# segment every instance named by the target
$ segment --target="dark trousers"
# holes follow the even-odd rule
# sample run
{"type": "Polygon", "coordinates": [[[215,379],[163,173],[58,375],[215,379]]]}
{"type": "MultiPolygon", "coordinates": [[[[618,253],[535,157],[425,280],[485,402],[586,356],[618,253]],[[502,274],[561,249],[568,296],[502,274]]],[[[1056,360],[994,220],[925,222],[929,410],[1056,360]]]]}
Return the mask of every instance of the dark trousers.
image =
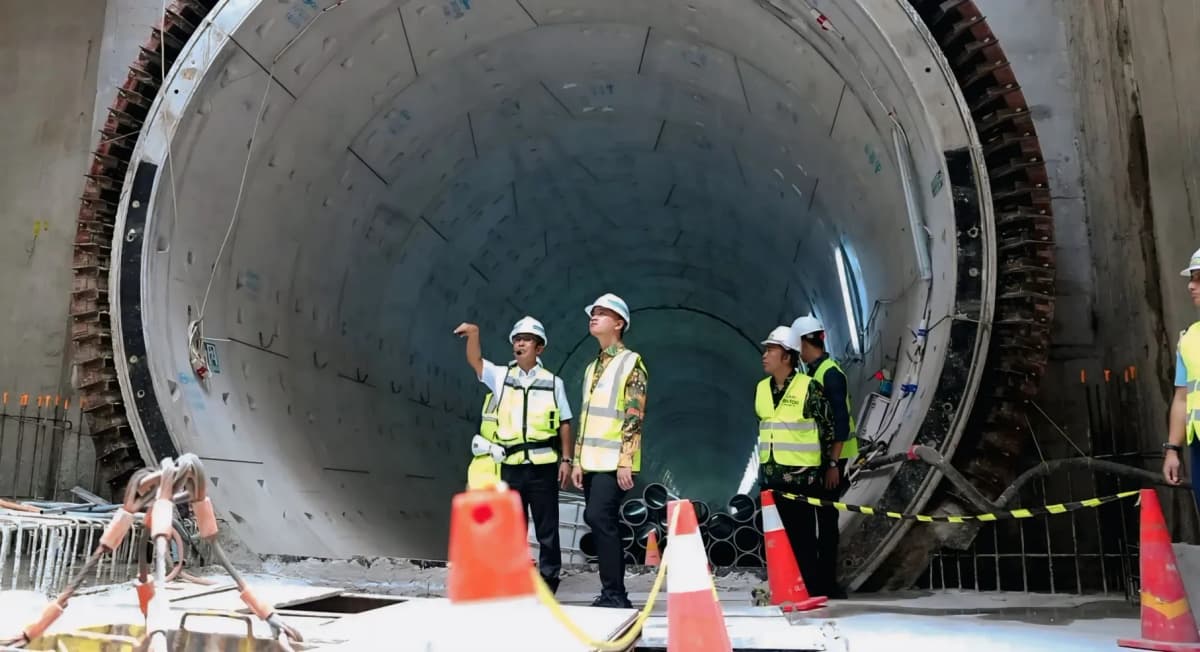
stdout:
{"type": "Polygon", "coordinates": [[[559,464],[501,464],[501,479],[520,494],[527,526],[531,514],[535,533],[539,546],[539,572],[552,591],[557,590],[562,562],[561,557],[559,529],[559,488],[557,476],[559,464]]]}
{"type": "Polygon", "coordinates": [[[591,530],[596,550],[603,595],[623,598],[627,596],[624,581],[624,551],[619,529],[619,507],[627,491],[618,486],[615,472],[584,473],[585,522],[591,530]]]}
{"type": "MultiPolygon", "coordinates": [[[[837,556],[839,542],[838,511],[831,507],[815,507],[806,503],[780,497],[775,504],[807,588],[812,595],[826,595],[836,591],[837,556]]],[[[807,486],[790,485],[778,488],[780,491],[799,494],[826,500],[837,500],[847,484],[843,472],[841,485],[831,490],[825,488],[823,481],[807,486]]]]}

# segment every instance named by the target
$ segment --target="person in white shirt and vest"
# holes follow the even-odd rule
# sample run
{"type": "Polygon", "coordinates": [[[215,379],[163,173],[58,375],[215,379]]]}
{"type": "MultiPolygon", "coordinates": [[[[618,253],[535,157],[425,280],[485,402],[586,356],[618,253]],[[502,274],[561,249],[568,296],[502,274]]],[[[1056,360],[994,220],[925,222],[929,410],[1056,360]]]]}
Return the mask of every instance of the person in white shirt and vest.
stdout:
{"type": "Polygon", "coordinates": [[[546,331],[538,320],[527,316],[515,323],[509,335],[515,359],[503,368],[481,357],[478,325],[462,323],[454,332],[466,338],[466,357],[478,378],[490,391],[484,401],[480,433],[471,447],[475,456],[468,471],[469,485],[477,487],[482,484],[472,472],[498,463],[500,479],[520,494],[527,520],[531,516],[539,546],[539,572],[552,592],[558,589],[561,566],[561,554],[559,532],[559,487],[566,488],[572,461],[570,454],[573,446],[570,423],[572,415],[561,379],[543,367],[539,358],[547,343],[546,331]]]}
{"type": "Polygon", "coordinates": [[[600,349],[595,359],[589,363],[583,377],[583,398],[572,478],[575,487],[583,490],[585,497],[585,522],[591,529],[596,548],[602,590],[591,606],[631,608],[624,583],[624,553],[619,531],[619,507],[626,494],[634,485],[634,477],[640,471],[642,426],[644,419],[648,373],[640,355],[624,346],[623,337],[630,327],[630,312],[625,301],[610,293],[598,298],[584,310],[589,316],[589,332],[596,339],[600,349]]]}
{"type": "MultiPolygon", "coordinates": [[[[820,321],[810,315],[797,318],[791,326],[792,345],[798,350],[807,374],[821,385],[831,407],[834,434],[833,457],[837,462],[826,470],[823,483],[824,495],[818,497],[836,501],[849,486],[846,471],[847,461],[858,456],[858,446],[855,421],[851,413],[851,402],[846,375],[839,365],[826,351],[824,326],[820,321]]],[[[845,598],[845,592],[836,582],[837,560],[839,540],[838,511],[831,507],[818,508],[818,575],[814,580],[814,585],[830,598],[845,598]]]]}
{"type": "MultiPolygon", "coordinates": [[[[1175,389],[1169,415],[1168,440],[1164,445],[1164,459],[1162,471],[1165,480],[1171,485],[1180,485],[1183,479],[1183,458],[1190,450],[1191,480],[1197,506],[1200,507],[1200,484],[1196,478],[1200,463],[1200,320],[1181,333],[1178,341],[1174,383],[1175,389]]],[[[1189,278],[1187,286],[1193,305],[1200,307],[1200,249],[1191,256],[1188,267],[1181,271],[1181,275],[1189,278]]]]}
{"type": "MultiPolygon", "coordinates": [[[[835,461],[832,409],[820,383],[797,370],[799,363],[798,345],[789,326],[778,326],[763,342],[762,365],[768,376],[757,384],[754,407],[759,420],[758,446],[760,483],[761,488],[813,497],[825,497],[827,471],[835,461]]],[[[785,498],[776,502],[778,512],[805,583],[813,595],[825,595],[819,584],[823,577],[817,543],[817,510],[807,503],[785,498]]]]}

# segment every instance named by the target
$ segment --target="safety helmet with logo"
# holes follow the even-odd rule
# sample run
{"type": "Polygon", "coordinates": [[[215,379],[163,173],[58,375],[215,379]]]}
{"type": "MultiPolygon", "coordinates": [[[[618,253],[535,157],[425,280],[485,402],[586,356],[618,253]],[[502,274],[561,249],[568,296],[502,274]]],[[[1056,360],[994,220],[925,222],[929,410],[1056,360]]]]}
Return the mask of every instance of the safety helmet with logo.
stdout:
{"type": "Polygon", "coordinates": [[[789,350],[793,350],[791,338],[791,327],[781,325],[773,329],[765,340],[761,342],[764,347],[771,344],[775,344],[789,350]]]}
{"type": "Polygon", "coordinates": [[[1192,272],[1195,271],[1200,270],[1200,248],[1192,254],[1187,268],[1183,269],[1180,273],[1181,276],[1187,277],[1191,276],[1192,272]]]}
{"type": "Polygon", "coordinates": [[[594,308],[599,307],[603,307],[612,310],[622,317],[625,323],[624,332],[627,333],[631,327],[630,313],[626,302],[617,295],[611,293],[607,293],[597,298],[597,299],[585,308],[585,313],[590,317],[594,308]]]}
{"type": "Polygon", "coordinates": [[[815,316],[809,315],[805,315],[794,320],[790,329],[790,343],[789,348],[799,351],[801,347],[801,339],[805,336],[814,333],[825,331],[823,324],[815,316]]]}
{"type": "Polygon", "coordinates": [[[515,323],[510,333],[510,344],[514,341],[516,335],[521,333],[534,335],[540,338],[543,346],[548,344],[546,333],[543,324],[538,320],[530,316],[525,316],[515,323]]]}

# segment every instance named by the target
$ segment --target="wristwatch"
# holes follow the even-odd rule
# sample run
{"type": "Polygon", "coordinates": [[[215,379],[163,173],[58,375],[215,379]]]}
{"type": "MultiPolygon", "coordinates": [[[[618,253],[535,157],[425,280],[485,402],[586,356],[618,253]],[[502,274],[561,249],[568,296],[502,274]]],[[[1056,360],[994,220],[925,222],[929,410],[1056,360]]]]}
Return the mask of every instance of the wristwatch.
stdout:
{"type": "Polygon", "coordinates": [[[1168,450],[1172,450],[1179,454],[1183,454],[1183,447],[1179,445],[1167,442],[1162,444],[1164,451],[1168,450]]]}
{"type": "Polygon", "coordinates": [[[565,463],[573,465],[573,458],[564,457],[560,459],[560,463],[565,463]]]}

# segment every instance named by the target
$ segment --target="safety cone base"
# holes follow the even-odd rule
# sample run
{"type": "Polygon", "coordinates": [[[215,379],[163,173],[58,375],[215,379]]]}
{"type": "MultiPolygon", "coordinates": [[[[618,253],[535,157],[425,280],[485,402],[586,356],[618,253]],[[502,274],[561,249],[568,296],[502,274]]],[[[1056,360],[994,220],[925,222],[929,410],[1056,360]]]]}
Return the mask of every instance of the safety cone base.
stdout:
{"type": "Polygon", "coordinates": [[[1200,652],[1200,643],[1182,643],[1158,641],[1143,639],[1118,639],[1117,643],[1120,647],[1144,650],[1151,650],[1161,652],[1200,652]]]}
{"type": "Polygon", "coordinates": [[[787,613],[808,611],[825,607],[829,598],[825,596],[814,596],[797,602],[784,602],[778,605],[783,613],[787,613]]]}

